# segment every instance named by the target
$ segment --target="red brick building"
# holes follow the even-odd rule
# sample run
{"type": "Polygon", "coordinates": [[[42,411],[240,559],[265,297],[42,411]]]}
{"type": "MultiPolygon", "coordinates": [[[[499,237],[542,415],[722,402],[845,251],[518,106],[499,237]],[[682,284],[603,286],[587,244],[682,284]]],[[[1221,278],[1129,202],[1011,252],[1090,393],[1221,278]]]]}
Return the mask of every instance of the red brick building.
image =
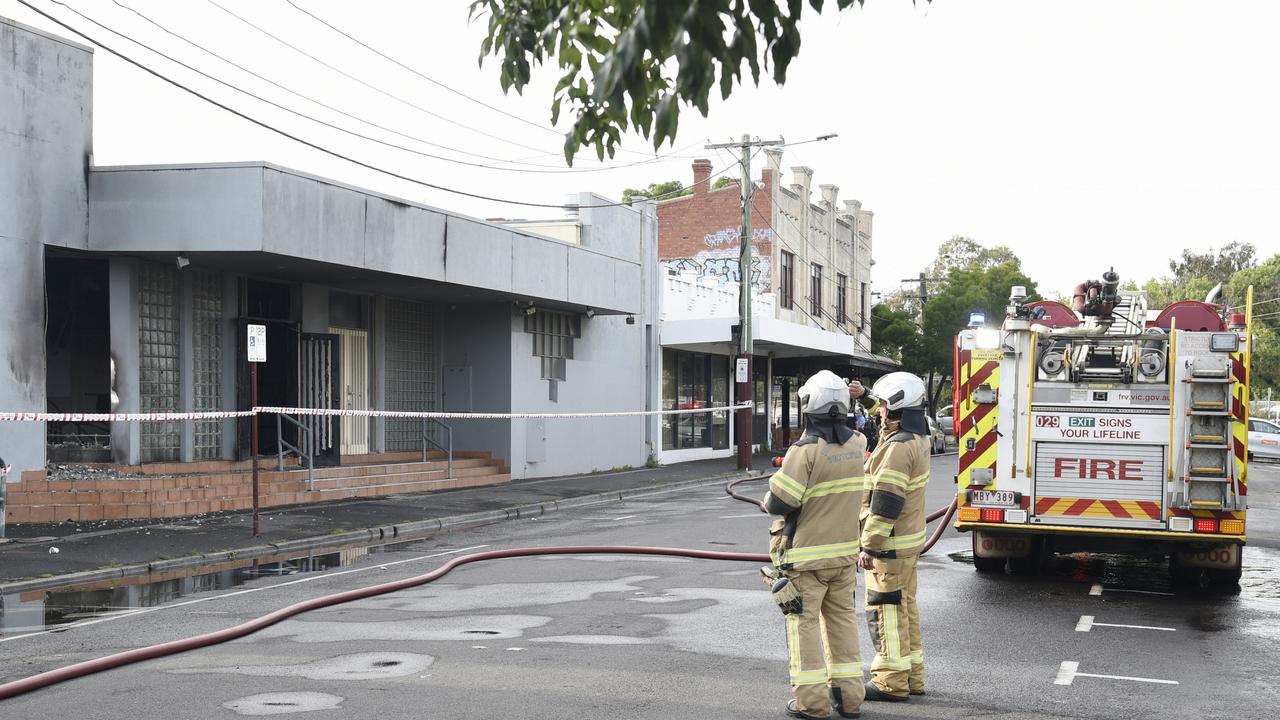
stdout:
{"type": "MultiPolygon", "coordinates": [[[[659,228],[659,258],[663,265],[678,272],[687,271],[703,276],[717,276],[734,283],[739,282],[739,262],[742,219],[740,181],[736,180],[726,187],[711,189],[712,163],[707,159],[698,159],[693,162],[693,194],[660,202],[657,207],[659,228]]],[[[771,228],[773,185],[776,181],[777,170],[765,169],[762,175],[762,184],[753,195],[753,253],[751,282],[758,292],[772,292],[773,232],[771,228]]]]}

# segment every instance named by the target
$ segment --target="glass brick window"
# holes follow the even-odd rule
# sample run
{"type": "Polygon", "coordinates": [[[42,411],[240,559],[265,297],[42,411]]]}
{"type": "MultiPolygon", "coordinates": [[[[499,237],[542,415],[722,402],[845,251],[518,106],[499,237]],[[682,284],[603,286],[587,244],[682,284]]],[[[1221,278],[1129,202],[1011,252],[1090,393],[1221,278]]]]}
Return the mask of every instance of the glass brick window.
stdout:
{"type": "Polygon", "coordinates": [[[542,309],[537,309],[534,313],[525,315],[525,332],[533,335],[533,355],[542,359],[542,379],[562,381],[566,379],[566,361],[573,358],[573,340],[582,336],[578,315],[542,309]]]}
{"type": "MultiPolygon", "coordinates": [[[[176,289],[176,271],[172,268],[156,264],[142,264],[139,269],[139,344],[140,364],[139,411],[143,413],[179,412],[179,320],[176,289]]],[[[141,457],[143,462],[175,461],[180,459],[180,422],[140,422],[141,457]]]]}
{"type": "MultiPolygon", "coordinates": [[[[192,274],[192,361],[193,383],[192,410],[198,412],[222,410],[223,316],[223,276],[216,272],[199,271],[192,274]]],[[[217,459],[221,453],[223,420],[201,420],[194,422],[194,438],[193,457],[198,460],[217,459]]]]}

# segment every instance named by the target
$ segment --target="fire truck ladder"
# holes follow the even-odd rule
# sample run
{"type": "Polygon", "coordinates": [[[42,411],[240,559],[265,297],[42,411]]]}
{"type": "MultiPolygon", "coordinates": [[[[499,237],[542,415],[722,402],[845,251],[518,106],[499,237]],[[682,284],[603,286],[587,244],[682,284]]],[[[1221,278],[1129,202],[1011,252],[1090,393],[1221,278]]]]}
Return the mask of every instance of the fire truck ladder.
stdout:
{"type": "Polygon", "coordinates": [[[1231,383],[1229,357],[1217,355],[1193,358],[1188,364],[1187,374],[1181,381],[1188,386],[1183,394],[1186,415],[1185,432],[1186,463],[1176,504],[1188,509],[1236,509],[1239,499],[1235,491],[1235,470],[1231,442],[1231,383]]]}

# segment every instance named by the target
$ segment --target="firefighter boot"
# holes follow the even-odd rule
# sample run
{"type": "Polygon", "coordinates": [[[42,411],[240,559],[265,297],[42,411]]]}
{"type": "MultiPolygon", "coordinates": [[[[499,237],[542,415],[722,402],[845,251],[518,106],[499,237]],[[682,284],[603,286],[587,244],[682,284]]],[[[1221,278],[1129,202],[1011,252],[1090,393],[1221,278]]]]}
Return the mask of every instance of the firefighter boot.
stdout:
{"type": "Polygon", "coordinates": [[[865,609],[872,642],[876,650],[876,656],[871,665],[871,682],[867,684],[866,699],[895,701],[909,699],[910,653],[910,633],[909,616],[903,605],[907,579],[903,571],[909,565],[906,560],[877,558],[871,571],[866,573],[866,587],[865,609]]]}
{"type": "Polygon", "coordinates": [[[846,708],[842,690],[840,687],[833,687],[831,691],[834,711],[843,718],[860,718],[860,711],[855,708],[846,708]]]}

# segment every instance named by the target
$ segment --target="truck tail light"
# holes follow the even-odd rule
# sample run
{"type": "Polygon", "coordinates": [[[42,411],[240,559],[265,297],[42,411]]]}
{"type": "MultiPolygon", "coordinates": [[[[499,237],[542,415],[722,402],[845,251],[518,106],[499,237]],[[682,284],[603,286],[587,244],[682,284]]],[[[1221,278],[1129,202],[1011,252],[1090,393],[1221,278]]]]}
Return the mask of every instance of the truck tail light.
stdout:
{"type": "Polygon", "coordinates": [[[959,510],[959,520],[963,522],[975,522],[981,520],[981,514],[979,508],[967,507],[961,507],[959,510]]]}
{"type": "Polygon", "coordinates": [[[989,523],[1004,523],[1004,509],[998,508],[981,508],[981,521],[989,523]]]}
{"type": "Polygon", "coordinates": [[[1244,521],[1237,519],[1230,519],[1220,521],[1220,530],[1221,534],[1240,535],[1244,534],[1244,521]]]}
{"type": "Polygon", "coordinates": [[[1193,528],[1192,518],[1188,517],[1171,517],[1169,520],[1169,527],[1171,531],[1180,532],[1190,532],[1193,528]]]}
{"type": "Polygon", "coordinates": [[[1198,533],[1218,533],[1218,521],[1214,518],[1205,518],[1196,518],[1194,522],[1194,530],[1198,533]]]}

